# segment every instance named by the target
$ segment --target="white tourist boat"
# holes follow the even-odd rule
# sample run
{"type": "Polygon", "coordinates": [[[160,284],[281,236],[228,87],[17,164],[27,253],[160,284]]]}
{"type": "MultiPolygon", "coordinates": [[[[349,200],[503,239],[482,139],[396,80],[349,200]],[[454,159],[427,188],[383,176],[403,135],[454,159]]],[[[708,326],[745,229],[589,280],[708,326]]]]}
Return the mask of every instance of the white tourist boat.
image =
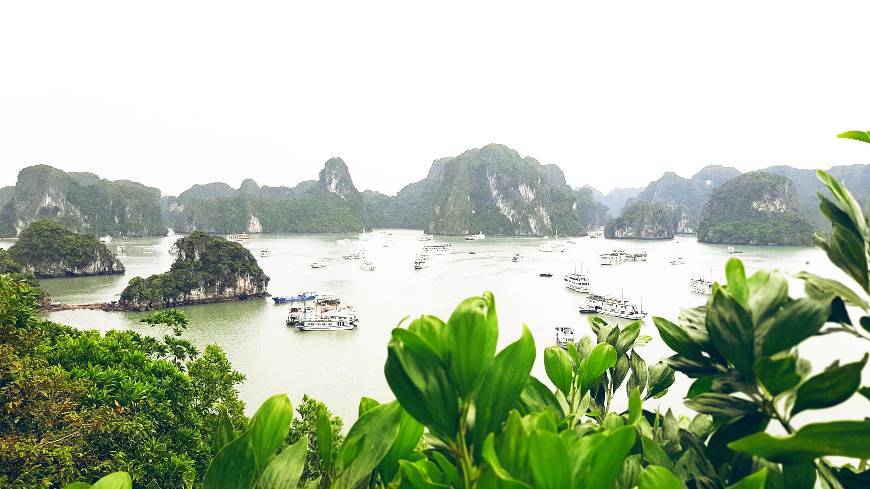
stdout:
{"type": "Polygon", "coordinates": [[[372,261],[368,260],[366,260],[360,265],[360,269],[366,271],[374,271],[376,268],[372,261]]]}
{"type": "Polygon", "coordinates": [[[565,244],[561,243],[546,243],[539,245],[538,251],[542,252],[565,252],[565,244]]]}
{"type": "Polygon", "coordinates": [[[268,248],[262,248],[264,249],[260,249],[259,254],[260,257],[270,257],[272,254],[271,250],[268,248]]]}
{"type": "Polygon", "coordinates": [[[224,237],[227,241],[236,242],[240,241],[239,236],[239,234],[231,233],[233,234],[228,234],[224,237]]]}
{"type": "Polygon", "coordinates": [[[316,260],[309,265],[313,269],[317,269],[324,268],[327,266],[327,262],[323,260],[316,260]]]}
{"type": "Polygon", "coordinates": [[[116,247],[116,253],[125,253],[127,250],[126,245],[124,244],[118,244],[116,247]]]}
{"type": "Polygon", "coordinates": [[[625,260],[628,261],[642,262],[646,262],[648,258],[647,252],[642,250],[636,251],[630,251],[625,253],[625,260]]]}
{"type": "Polygon", "coordinates": [[[743,253],[742,250],[738,250],[736,249],[732,246],[728,246],[727,250],[728,254],[736,254],[743,253]]]}
{"type": "Polygon", "coordinates": [[[672,265],[682,265],[686,263],[686,262],[685,258],[681,257],[676,257],[671,259],[669,262],[672,265]]]}
{"type": "Polygon", "coordinates": [[[112,237],[108,235],[106,235],[99,238],[99,241],[104,244],[109,243],[112,241],[112,237]]]}
{"type": "Polygon", "coordinates": [[[346,238],[344,238],[336,240],[336,243],[340,245],[346,245],[350,243],[350,240],[346,238]]]}
{"type": "Polygon", "coordinates": [[[689,288],[692,293],[704,295],[710,295],[712,292],[712,288],[713,282],[702,277],[697,278],[691,278],[689,282],[689,288]]]}
{"type": "Polygon", "coordinates": [[[516,262],[520,261],[521,258],[522,260],[522,256],[519,252],[515,252],[512,258],[512,262],[516,263],[516,262]]]}
{"type": "Polygon", "coordinates": [[[423,246],[421,252],[427,255],[441,255],[445,254],[449,252],[453,244],[445,243],[440,243],[438,244],[429,244],[423,246]]]}
{"type": "Polygon", "coordinates": [[[583,273],[579,273],[575,272],[566,274],[563,279],[565,284],[565,287],[573,291],[583,293],[588,293],[590,289],[590,282],[587,276],[583,273]]]}
{"type": "Polygon", "coordinates": [[[325,331],[348,330],[356,328],[358,324],[358,317],[355,311],[350,307],[347,306],[336,309],[318,313],[317,310],[308,312],[298,321],[295,327],[302,331],[325,331]]]}
{"type": "Polygon", "coordinates": [[[589,232],[588,235],[591,238],[603,238],[604,234],[603,230],[598,229],[600,230],[594,230],[589,232]]]}
{"type": "Polygon", "coordinates": [[[237,236],[237,240],[242,241],[246,241],[250,239],[250,237],[248,234],[244,233],[239,233],[237,236]]]}
{"type": "Polygon", "coordinates": [[[478,240],[484,240],[486,236],[482,233],[478,233],[474,235],[467,235],[465,236],[465,240],[471,241],[478,240]]]}
{"type": "Polygon", "coordinates": [[[591,293],[585,299],[580,305],[579,310],[582,313],[603,314],[625,319],[636,320],[641,319],[647,315],[642,309],[623,297],[616,297],[591,293]]]}
{"type": "Polygon", "coordinates": [[[599,261],[600,265],[608,266],[620,264],[626,262],[626,254],[624,250],[612,250],[612,251],[600,254],[599,257],[599,261]]]}
{"type": "Polygon", "coordinates": [[[348,260],[354,260],[363,259],[367,256],[365,250],[359,249],[355,249],[343,255],[343,259],[348,260]]]}
{"type": "Polygon", "coordinates": [[[567,348],[568,344],[576,341],[576,333],[572,327],[564,326],[558,326],[554,328],[555,332],[555,340],[556,344],[563,348],[567,348]]]}
{"type": "Polygon", "coordinates": [[[429,257],[425,254],[418,254],[415,258],[413,266],[414,270],[420,270],[429,266],[429,257]]]}
{"type": "Polygon", "coordinates": [[[429,234],[424,233],[424,234],[418,237],[417,240],[420,241],[431,241],[433,240],[433,236],[429,234]]]}

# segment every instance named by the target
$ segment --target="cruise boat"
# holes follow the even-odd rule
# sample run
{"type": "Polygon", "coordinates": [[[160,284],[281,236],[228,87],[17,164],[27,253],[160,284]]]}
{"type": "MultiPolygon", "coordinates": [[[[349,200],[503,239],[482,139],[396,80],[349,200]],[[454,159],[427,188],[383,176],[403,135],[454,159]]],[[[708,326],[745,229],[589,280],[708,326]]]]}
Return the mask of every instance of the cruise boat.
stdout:
{"type": "Polygon", "coordinates": [[[360,265],[360,269],[366,271],[374,271],[376,268],[372,261],[368,260],[366,260],[360,265]]]}
{"type": "Polygon", "coordinates": [[[512,262],[518,262],[522,257],[522,256],[519,252],[515,252],[512,258],[512,262]]]}
{"type": "Polygon", "coordinates": [[[351,307],[343,307],[338,309],[318,312],[315,307],[315,310],[306,312],[295,324],[296,328],[303,331],[323,331],[350,330],[356,328],[358,324],[358,318],[356,313],[351,307]]]}
{"type": "Polygon", "coordinates": [[[608,266],[622,264],[626,259],[626,253],[621,250],[613,250],[610,252],[603,253],[599,255],[599,261],[600,265],[608,266]]]}
{"type": "Polygon", "coordinates": [[[686,263],[686,262],[685,258],[681,257],[676,257],[672,259],[668,262],[672,265],[682,265],[686,263]]]}
{"type": "Polygon", "coordinates": [[[710,295],[712,292],[712,286],[713,282],[702,277],[697,278],[691,278],[689,282],[689,288],[692,293],[704,295],[710,295]]]}
{"type": "Polygon", "coordinates": [[[239,241],[239,235],[237,234],[227,234],[225,237],[226,240],[229,241],[235,242],[239,241]]]}
{"type": "Polygon", "coordinates": [[[262,248],[264,249],[260,249],[259,254],[260,257],[270,257],[271,255],[272,254],[270,249],[268,248],[262,248]]]}
{"type": "Polygon", "coordinates": [[[625,259],[628,261],[643,262],[647,262],[648,255],[646,251],[634,251],[625,253],[625,259]]]}
{"type": "Polygon", "coordinates": [[[555,332],[555,340],[556,344],[563,348],[567,348],[568,344],[576,341],[576,334],[573,328],[565,326],[558,326],[554,328],[555,332]]]}
{"type": "Polygon", "coordinates": [[[108,235],[107,235],[100,237],[99,240],[102,243],[109,243],[112,241],[112,237],[108,235]]]}
{"type": "Polygon", "coordinates": [[[640,308],[632,303],[627,299],[621,297],[617,297],[595,294],[589,294],[579,308],[579,313],[584,313],[603,314],[631,320],[639,320],[646,316],[646,313],[640,308]]]}
{"type": "Polygon", "coordinates": [[[429,234],[424,233],[424,234],[418,237],[417,240],[420,241],[431,241],[433,240],[433,236],[429,234]]]}
{"type": "Polygon", "coordinates": [[[348,260],[353,260],[364,259],[366,256],[365,250],[359,249],[355,249],[343,255],[343,259],[348,260]]]}
{"type": "Polygon", "coordinates": [[[603,230],[593,230],[588,233],[589,238],[603,238],[604,234],[603,230]]]}
{"type": "Polygon", "coordinates": [[[118,244],[116,247],[116,253],[125,253],[127,249],[125,244],[118,244]]]}
{"type": "Polygon", "coordinates": [[[429,259],[427,255],[423,254],[420,254],[415,257],[413,268],[416,270],[420,270],[429,266],[429,259]]]}
{"type": "Polygon", "coordinates": [[[242,241],[246,241],[250,239],[250,237],[248,234],[244,233],[240,233],[238,234],[237,235],[237,240],[242,241]]]}
{"type": "Polygon", "coordinates": [[[429,255],[440,255],[448,253],[452,245],[448,243],[440,243],[438,244],[430,244],[422,246],[422,253],[429,255]]]}
{"type": "Polygon", "coordinates": [[[562,243],[546,243],[540,245],[538,249],[542,252],[565,252],[565,245],[562,243]]]}
{"type": "Polygon", "coordinates": [[[565,287],[573,291],[583,293],[588,293],[590,289],[590,282],[587,275],[575,272],[566,274],[563,279],[565,283],[565,287]]]}
{"type": "Polygon", "coordinates": [[[310,265],[311,268],[316,269],[324,268],[328,265],[327,264],[324,260],[317,260],[313,262],[310,265]]]}
{"type": "Polygon", "coordinates": [[[484,240],[486,236],[482,233],[478,233],[474,235],[467,235],[465,236],[465,240],[471,241],[476,240],[484,240]]]}
{"type": "Polygon", "coordinates": [[[309,291],[305,291],[293,296],[273,296],[272,299],[275,304],[294,303],[292,302],[306,303],[304,302],[315,301],[318,297],[318,293],[309,291]]]}

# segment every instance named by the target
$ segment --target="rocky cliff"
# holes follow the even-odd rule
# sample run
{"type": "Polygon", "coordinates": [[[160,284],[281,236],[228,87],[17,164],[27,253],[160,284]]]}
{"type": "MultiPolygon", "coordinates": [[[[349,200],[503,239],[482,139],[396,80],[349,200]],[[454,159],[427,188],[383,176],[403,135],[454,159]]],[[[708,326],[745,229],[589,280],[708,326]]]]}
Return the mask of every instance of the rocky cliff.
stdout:
{"type": "Polygon", "coordinates": [[[677,230],[677,220],[674,209],[662,203],[652,203],[638,200],[626,205],[620,218],[612,219],[605,228],[605,237],[620,239],[672,239],[677,230]]]}
{"type": "Polygon", "coordinates": [[[6,190],[6,203],[0,211],[0,235],[15,236],[31,223],[40,219],[50,219],[63,225],[73,232],[101,235],[145,236],[165,235],[167,231],[161,220],[160,211],[160,191],[131,181],[109,181],[89,173],[67,173],[47,165],[38,165],[25,168],[19,172],[17,182],[11,195],[6,190]]]}
{"type": "Polygon", "coordinates": [[[10,257],[21,266],[24,272],[29,273],[38,278],[67,277],[116,274],[124,273],[125,269],[122,263],[94,236],[75,233],[50,220],[40,220],[32,223],[21,232],[18,240],[8,251],[10,257]]]}
{"type": "Polygon", "coordinates": [[[193,304],[238,300],[265,296],[269,279],[249,251],[239,244],[198,232],[177,240],[178,256],[168,272],[146,278],[134,277],[122,293],[119,303],[123,308],[131,310],[145,310],[193,304]]]}
{"type": "Polygon", "coordinates": [[[800,213],[797,188],[789,179],[782,176],[760,171],[743,174],[730,180],[714,191],[703,210],[698,229],[698,241],[716,243],[768,245],[807,245],[811,243],[811,238],[814,227],[811,221],[800,213]]]}
{"type": "Polygon", "coordinates": [[[294,187],[278,187],[260,186],[251,179],[245,179],[238,190],[220,182],[203,185],[196,185],[176,197],[164,198],[162,202],[164,219],[169,226],[180,232],[204,231],[209,233],[314,232],[337,232],[360,231],[368,226],[364,198],[354,185],[346,165],[340,158],[331,158],[325,165],[317,181],[304,181],[294,187]]]}

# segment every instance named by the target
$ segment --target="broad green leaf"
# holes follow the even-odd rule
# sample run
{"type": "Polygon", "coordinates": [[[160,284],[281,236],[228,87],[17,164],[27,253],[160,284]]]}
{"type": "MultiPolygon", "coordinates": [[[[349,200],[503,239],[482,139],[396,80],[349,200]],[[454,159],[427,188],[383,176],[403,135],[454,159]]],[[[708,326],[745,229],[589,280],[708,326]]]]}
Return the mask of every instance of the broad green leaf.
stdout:
{"type": "Polygon", "coordinates": [[[249,438],[256,457],[256,475],[261,474],[271,459],[282,445],[288,433],[293,416],[293,409],[289,399],[285,394],[273,396],[267,399],[256,412],[243,436],[249,438]]]}
{"type": "Polygon", "coordinates": [[[833,422],[808,424],[788,436],[778,437],[762,432],[751,435],[728,444],[731,449],[765,458],[773,462],[791,464],[808,463],[821,456],[840,456],[861,459],[870,458],[870,427],[870,421],[837,421],[833,422]]]}
{"type": "Polygon", "coordinates": [[[498,334],[498,325],[494,298],[491,292],[485,292],[482,297],[472,297],[464,300],[455,310],[448,321],[446,340],[448,345],[450,370],[455,383],[456,389],[460,396],[467,396],[474,390],[494,359],[498,334]]]}
{"type": "Polygon", "coordinates": [[[641,418],[642,414],[642,403],[639,390],[636,388],[631,390],[629,397],[628,424],[634,424],[641,418]]]}
{"type": "Polygon", "coordinates": [[[755,324],[760,324],[782,306],[788,299],[788,284],[784,276],[780,272],[775,270],[771,272],[760,270],[747,279],[750,294],[749,299],[749,309],[751,313],[755,324]]]}
{"type": "Polygon", "coordinates": [[[617,359],[616,350],[610,345],[606,343],[599,343],[592,351],[580,364],[579,371],[581,386],[581,392],[586,392],[597,381],[599,377],[616,364],[617,359]]]}
{"type": "Polygon", "coordinates": [[[675,381],[674,371],[665,363],[660,361],[649,368],[648,392],[645,397],[646,399],[659,397],[665,394],[667,390],[675,381]]]}
{"type": "Polygon", "coordinates": [[[630,360],[630,367],[632,375],[627,384],[627,389],[630,390],[637,387],[642,394],[646,390],[649,379],[649,371],[645,361],[634,351],[632,350],[630,360]]]}
{"type": "Polygon", "coordinates": [[[231,441],[236,438],[236,434],[232,422],[229,417],[228,412],[226,407],[222,405],[217,405],[218,417],[215,429],[215,433],[212,442],[212,446],[213,454],[217,454],[220,450],[222,448],[231,441]]]}
{"type": "Polygon", "coordinates": [[[561,392],[567,396],[569,395],[573,381],[573,366],[569,354],[558,346],[551,346],[544,349],[544,364],[547,375],[552,382],[561,392]]]}
{"type": "Polygon", "coordinates": [[[408,325],[407,329],[418,336],[429,345],[430,348],[443,358],[448,347],[446,339],[447,331],[447,325],[440,318],[429,315],[424,315],[414,320],[408,325]]]}
{"type": "Polygon", "coordinates": [[[843,402],[853,395],[860,385],[862,370],[869,356],[866,354],[860,361],[828,369],[810,378],[798,388],[794,405],[791,412],[793,416],[802,411],[809,409],[819,409],[834,406],[843,402]]]}
{"type": "Polygon", "coordinates": [[[751,376],[754,363],[754,355],[755,335],[751,317],[744,307],[737,301],[721,290],[717,290],[710,301],[706,319],[706,325],[711,341],[716,349],[720,353],[740,371],[751,376]]]}
{"type": "Polygon", "coordinates": [[[648,437],[642,437],[642,458],[652,465],[659,465],[671,469],[673,468],[673,463],[670,458],[661,446],[654,440],[648,437]]]}
{"type": "Polygon", "coordinates": [[[371,409],[381,404],[379,402],[372,398],[367,397],[363,396],[360,400],[358,407],[358,417],[361,416],[371,409]]]}
{"type": "Polygon", "coordinates": [[[521,338],[509,345],[499,352],[485,376],[475,401],[475,423],[471,433],[478,454],[487,435],[498,430],[503,420],[507,417],[508,413],[516,404],[517,400],[527,384],[536,354],[533,336],[524,324],[521,338]]]}
{"type": "Polygon", "coordinates": [[[870,386],[859,387],[858,391],[862,396],[869,400],[870,400],[870,386]]]}
{"type": "Polygon", "coordinates": [[[571,463],[566,450],[559,436],[554,433],[543,431],[537,431],[531,434],[529,442],[529,461],[536,489],[560,489],[572,487],[571,463]]]}
{"type": "Polygon", "coordinates": [[[339,450],[338,459],[342,460],[342,469],[335,478],[331,487],[335,489],[352,489],[369,477],[393,445],[398,435],[402,411],[401,407],[397,401],[380,405],[372,409],[359,418],[349,430],[347,436],[347,440],[356,439],[361,440],[358,450],[346,449],[347,442],[339,450]],[[347,450],[355,453],[346,455],[347,450]]]}
{"type": "Polygon", "coordinates": [[[748,309],[749,305],[749,286],[747,281],[743,264],[739,259],[731,258],[726,263],[726,275],[728,292],[739,304],[748,309]]]}
{"type": "Polygon", "coordinates": [[[610,370],[610,374],[612,385],[614,391],[620,386],[621,386],[629,370],[630,365],[629,356],[627,355],[620,355],[616,364],[610,370]]]}
{"type": "Polygon", "coordinates": [[[130,476],[127,472],[114,472],[103,477],[90,487],[93,489],[132,489],[132,480],[130,476]]]}
{"type": "Polygon", "coordinates": [[[785,487],[789,489],[814,489],[816,478],[816,467],[811,463],[805,463],[803,464],[786,464],[782,466],[782,472],[785,487]]]}
{"type": "Polygon", "coordinates": [[[725,394],[715,393],[706,393],[697,396],[684,402],[686,406],[700,413],[729,418],[735,418],[758,412],[758,407],[753,402],[725,394]]]}
{"type": "Polygon", "coordinates": [[[764,489],[767,476],[767,468],[762,468],[762,469],[744,478],[735,484],[728,486],[728,489],[764,489]]]}
{"type": "Polygon", "coordinates": [[[683,484],[670,470],[664,467],[656,465],[649,465],[642,472],[638,484],[638,489],[686,489],[683,484]]]}
{"type": "Polygon", "coordinates": [[[412,489],[449,489],[449,485],[433,481],[426,469],[426,461],[413,462],[402,460],[400,464],[402,475],[402,488],[408,486],[412,489]]]}
{"type": "Polygon", "coordinates": [[[254,487],[258,476],[256,454],[247,430],[242,435],[223,447],[209,465],[203,479],[203,489],[248,489],[254,487]]]}
{"type": "Polygon", "coordinates": [[[847,131],[837,135],[838,138],[850,139],[867,143],[870,143],[870,131],[847,131]]]}
{"type": "Polygon", "coordinates": [[[611,487],[621,472],[623,461],[628,455],[635,441],[636,431],[635,426],[624,426],[597,436],[603,437],[595,450],[588,454],[579,462],[588,467],[588,471],[583,479],[583,488],[588,489],[611,487]]]}
{"type": "Polygon", "coordinates": [[[331,467],[333,460],[333,445],[334,435],[332,431],[332,426],[330,418],[325,405],[319,405],[315,421],[315,432],[319,454],[323,462],[324,467],[331,467]]]}
{"type": "Polygon", "coordinates": [[[496,477],[506,486],[510,488],[528,488],[529,486],[523,482],[514,478],[507,469],[502,466],[494,447],[494,436],[491,432],[485,440],[482,450],[482,456],[492,470],[496,477]]]}
{"type": "Polygon", "coordinates": [[[701,351],[700,345],[694,342],[687,332],[682,328],[663,318],[654,316],[653,319],[655,325],[659,332],[661,338],[666,345],[679,354],[694,359],[699,359],[703,358],[701,351]]]}
{"type": "Polygon", "coordinates": [[[413,452],[422,437],[424,429],[423,425],[416,421],[407,412],[402,409],[399,424],[399,429],[395,441],[379,465],[378,469],[381,475],[381,479],[385,481],[390,481],[394,478],[399,467],[399,460],[406,458],[413,452]]]}
{"type": "Polygon", "coordinates": [[[517,409],[522,415],[547,410],[551,412],[559,418],[562,414],[562,408],[559,401],[550,389],[535,377],[530,376],[525,385],[517,402],[517,409]]]}
{"type": "Polygon", "coordinates": [[[715,376],[704,376],[696,379],[690,386],[686,396],[687,399],[691,399],[698,396],[698,395],[707,393],[711,391],[713,383],[716,378],[715,376]]]}
{"type": "Polygon", "coordinates": [[[303,436],[294,444],[285,448],[277,455],[272,460],[268,465],[258,480],[257,489],[273,489],[296,488],[302,475],[303,470],[305,466],[308,444],[308,438],[303,436]]]}
{"type": "Polygon", "coordinates": [[[769,324],[765,329],[762,351],[764,355],[772,355],[797,345],[805,339],[817,334],[826,321],[830,311],[830,297],[826,300],[819,300],[812,298],[802,298],[791,302],[786,305],[769,320],[769,324]]]}
{"type": "Polygon", "coordinates": [[[641,321],[638,320],[630,323],[627,325],[619,332],[615,347],[619,356],[623,355],[630,349],[631,349],[639,335],[641,326],[641,321]]]}
{"type": "Polygon", "coordinates": [[[797,358],[793,355],[784,355],[772,357],[763,357],[756,362],[754,369],[757,377],[768,391],[775,396],[780,394],[798,385],[801,381],[801,377],[797,372],[797,358]]]}

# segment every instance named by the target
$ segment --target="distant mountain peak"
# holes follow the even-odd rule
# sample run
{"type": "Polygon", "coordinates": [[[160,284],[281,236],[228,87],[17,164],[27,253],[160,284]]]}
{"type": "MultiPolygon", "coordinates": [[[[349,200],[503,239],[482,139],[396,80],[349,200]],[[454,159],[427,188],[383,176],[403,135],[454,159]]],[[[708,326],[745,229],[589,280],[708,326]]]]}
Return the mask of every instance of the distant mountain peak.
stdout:
{"type": "Polygon", "coordinates": [[[245,178],[242,182],[239,188],[240,192],[248,194],[254,194],[260,191],[260,186],[256,182],[256,181],[250,178],[245,178]]]}
{"type": "Polygon", "coordinates": [[[339,156],[328,159],[319,175],[319,185],[328,192],[336,194],[345,199],[353,198],[357,198],[359,193],[354,185],[348,168],[345,162],[339,156]]]}

